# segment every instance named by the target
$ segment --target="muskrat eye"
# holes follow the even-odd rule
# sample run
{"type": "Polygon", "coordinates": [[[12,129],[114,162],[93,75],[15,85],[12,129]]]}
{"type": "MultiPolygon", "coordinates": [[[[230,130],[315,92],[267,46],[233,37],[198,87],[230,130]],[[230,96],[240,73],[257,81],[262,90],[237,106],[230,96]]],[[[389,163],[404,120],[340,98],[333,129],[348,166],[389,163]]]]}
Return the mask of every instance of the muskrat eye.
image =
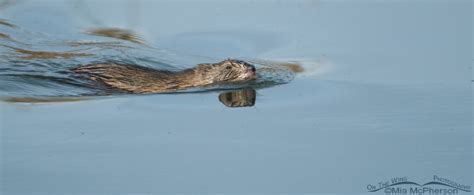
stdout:
{"type": "Polygon", "coordinates": [[[227,66],[226,69],[229,70],[233,67],[230,66],[227,66]]]}

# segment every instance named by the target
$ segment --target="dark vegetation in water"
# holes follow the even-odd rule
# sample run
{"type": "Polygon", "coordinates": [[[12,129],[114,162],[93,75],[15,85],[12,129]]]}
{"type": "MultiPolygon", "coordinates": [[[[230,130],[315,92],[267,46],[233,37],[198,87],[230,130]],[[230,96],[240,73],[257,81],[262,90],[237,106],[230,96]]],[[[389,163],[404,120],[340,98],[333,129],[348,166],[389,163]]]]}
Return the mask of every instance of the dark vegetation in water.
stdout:
{"type": "Polygon", "coordinates": [[[10,36],[6,34],[0,33],[0,39],[6,39],[11,41],[12,40],[13,40],[10,36]]]}
{"type": "Polygon", "coordinates": [[[113,48],[125,48],[132,49],[133,47],[121,44],[121,42],[102,42],[86,41],[88,42],[80,41],[65,41],[64,44],[71,47],[82,47],[87,46],[100,48],[104,49],[113,48]]]}
{"type": "Polygon", "coordinates": [[[133,31],[125,29],[113,28],[98,28],[96,29],[88,30],[87,33],[93,35],[106,37],[118,39],[132,42],[140,44],[144,44],[144,41],[136,35],[133,31]]]}
{"type": "Polygon", "coordinates": [[[32,60],[35,59],[54,59],[59,58],[68,59],[76,57],[80,57],[91,56],[94,54],[81,53],[75,52],[55,52],[39,51],[35,51],[23,49],[18,48],[4,45],[0,45],[1,46],[10,48],[18,54],[20,53],[19,58],[32,60]]]}
{"type": "Polygon", "coordinates": [[[5,20],[1,19],[0,20],[0,25],[2,25],[13,28],[16,28],[17,26],[12,24],[5,20]]]}

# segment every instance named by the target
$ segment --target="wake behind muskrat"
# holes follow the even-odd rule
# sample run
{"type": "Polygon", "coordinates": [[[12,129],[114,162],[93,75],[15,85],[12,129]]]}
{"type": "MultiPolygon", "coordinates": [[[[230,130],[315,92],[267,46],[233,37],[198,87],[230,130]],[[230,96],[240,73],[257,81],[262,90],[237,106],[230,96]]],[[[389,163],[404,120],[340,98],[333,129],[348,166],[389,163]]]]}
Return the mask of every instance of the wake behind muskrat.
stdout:
{"type": "Polygon", "coordinates": [[[228,84],[248,81],[256,79],[256,72],[254,66],[246,62],[239,60],[228,59],[218,63],[203,64],[199,64],[195,67],[179,71],[173,71],[161,70],[135,65],[125,64],[105,63],[85,65],[72,69],[75,73],[87,75],[89,79],[105,84],[107,87],[131,93],[157,93],[172,92],[192,88],[203,87],[220,84],[228,84]]]}

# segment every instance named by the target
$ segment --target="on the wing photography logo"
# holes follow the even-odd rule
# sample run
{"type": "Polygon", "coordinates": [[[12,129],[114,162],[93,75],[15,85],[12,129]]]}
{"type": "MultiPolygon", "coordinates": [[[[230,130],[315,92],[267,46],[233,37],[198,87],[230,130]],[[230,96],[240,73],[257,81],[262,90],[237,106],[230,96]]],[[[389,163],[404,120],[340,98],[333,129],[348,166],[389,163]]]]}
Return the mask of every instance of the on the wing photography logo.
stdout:
{"type": "Polygon", "coordinates": [[[389,180],[379,182],[375,184],[368,184],[367,187],[368,192],[384,192],[385,194],[402,195],[451,195],[463,193],[467,193],[471,192],[471,186],[461,184],[450,179],[434,175],[432,180],[425,183],[418,183],[410,180],[406,177],[396,177],[389,180]]]}

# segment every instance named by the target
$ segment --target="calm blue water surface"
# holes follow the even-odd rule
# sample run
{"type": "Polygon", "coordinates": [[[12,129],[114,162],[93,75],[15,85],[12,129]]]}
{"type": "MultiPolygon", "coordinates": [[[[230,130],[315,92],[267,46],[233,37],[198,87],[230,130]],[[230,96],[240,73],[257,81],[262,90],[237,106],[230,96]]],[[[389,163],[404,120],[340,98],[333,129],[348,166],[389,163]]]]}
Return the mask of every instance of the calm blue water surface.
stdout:
{"type": "Polygon", "coordinates": [[[472,1],[449,1],[230,1],[58,1],[0,1],[0,79],[0,143],[0,194],[126,194],[149,193],[334,193],[383,194],[384,191],[368,192],[367,186],[399,176],[418,183],[432,182],[434,175],[468,186],[473,185],[472,104],[472,1]],[[96,96],[101,89],[83,87],[83,83],[64,71],[81,64],[103,61],[129,62],[151,67],[172,69],[191,67],[198,63],[219,61],[227,58],[250,59],[299,64],[304,68],[291,82],[257,89],[255,106],[231,109],[219,102],[219,90],[197,93],[105,96],[78,101],[50,102],[7,102],[10,97],[43,97],[96,96]],[[116,28],[132,30],[138,38],[136,42],[89,34],[92,29],[116,28]],[[59,80],[38,79],[38,75],[59,78],[59,80]],[[68,57],[65,53],[86,54],[68,57]],[[73,43],[103,43],[98,45],[73,43]],[[21,77],[27,73],[36,77],[21,77]]]}

